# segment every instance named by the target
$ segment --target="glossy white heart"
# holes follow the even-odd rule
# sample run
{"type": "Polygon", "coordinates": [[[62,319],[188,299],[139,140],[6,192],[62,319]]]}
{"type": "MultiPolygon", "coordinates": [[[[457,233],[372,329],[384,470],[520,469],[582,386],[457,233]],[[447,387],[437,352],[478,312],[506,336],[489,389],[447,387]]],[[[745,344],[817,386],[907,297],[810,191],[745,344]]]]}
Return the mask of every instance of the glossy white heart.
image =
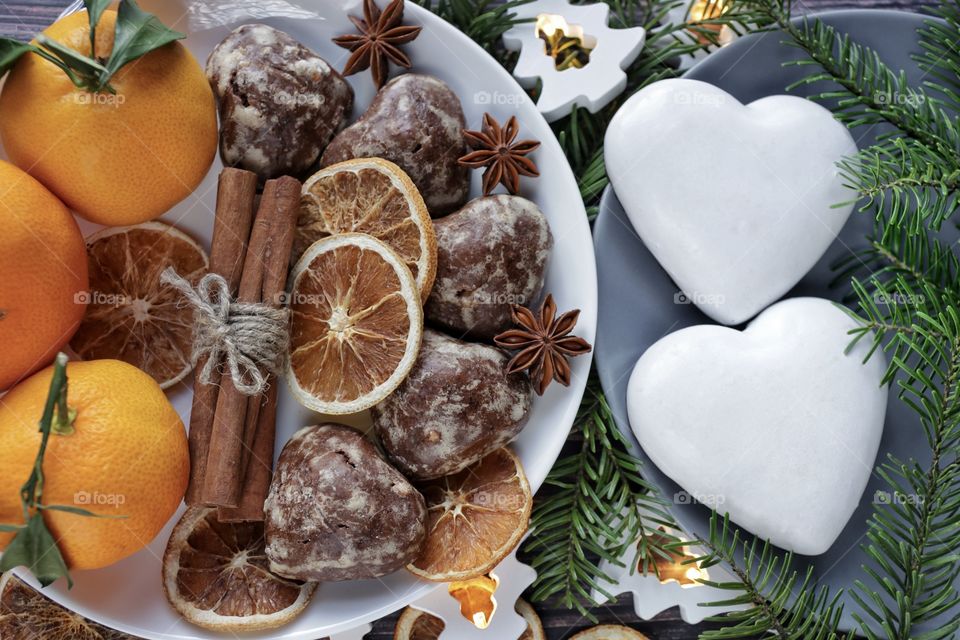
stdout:
{"type": "Polygon", "coordinates": [[[886,412],[887,387],[880,384],[885,368],[884,356],[879,352],[863,365],[870,341],[868,336],[846,354],[855,320],[831,302],[817,298],[793,298],[771,306],[741,331],[713,325],[693,326],[668,335],[649,347],[635,366],[626,392],[631,426],[645,452],[661,470],[687,492],[674,497],[678,503],[695,499],[726,514],[743,528],[783,548],[805,555],[820,555],[832,545],[855,510],[874,466],[886,412]]]}
{"type": "Polygon", "coordinates": [[[828,110],[804,98],[775,95],[744,105],[720,89],[701,81],[673,79],[656,82],[633,95],[616,114],[605,136],[605,162],[610,179],[638,235],[688,298],[709,316],[724,324],[738,324],[751,318],[794,286],[825,252],[847,220],[854,204],[832,206],[855,198],[853,192],[844,186],[834,163],[858,151],[847,129],[835,120],[828,110]]]}

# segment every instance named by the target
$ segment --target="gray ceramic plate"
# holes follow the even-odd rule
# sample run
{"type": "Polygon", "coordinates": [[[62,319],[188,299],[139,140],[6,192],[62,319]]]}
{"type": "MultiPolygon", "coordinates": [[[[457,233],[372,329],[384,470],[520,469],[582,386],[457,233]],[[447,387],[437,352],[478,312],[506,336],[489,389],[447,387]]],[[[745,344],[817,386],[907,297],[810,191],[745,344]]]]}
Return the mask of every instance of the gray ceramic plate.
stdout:
{"type": "MultiPolygon", "coordinates": [[[[614,192],[608,188],[604,195],[594,232],[598,266],[600,305],[596,358],[601,381],[619,426],[631,444],[634,453],[646,462],[645,476],[661,488],[668,499],[681,489],[651,464],[638,445],[628,425],[625,394],[629,376],[637,359],[649,346],[663,336],[684,327],[713,322],[692,305],[675,303],[677,288],[633,230],[614,192]]],[[[814,68],[782,67],[783,62],[804,56],[799,50],[783,44],[784,36],[778,32],[744,37],[713,54],[690,70],[686,76],[714,84],[746,103],[768,95],[784,93],[785,87],[814,68]]],[[[910,56],[919,52],[917,32],[926,18],[911,13],[871,10],[826,11],[816,16],[878,52],[893,69],[904,69],[915,87],[923,74],[910,56]]],[[[874,474],[856,512],[833,547],[823,556],[799,559],[812,565],[816,579],[836,590],[851,587],[855,579],[866,579],[861,567],[869,559],[861,550],[875,492],[887,488],[874,474]]],[[[864,237],[872,228],[871,214],[854,212],[841,234],[823,258],[786,297],[814,295],[839,301],[846,291],[828,287],[833,275],[830,265],[864,246],[864,237]]],[[[929,460],[930,453],[915,415],[892,392],[879,456],[892,453],[903,459],[929,460]]],[[[677,519],[688,530],[706,535],[709,511],[699,505],[678,505],[674,508],[677,519]]],[[[844,626],[848,629],[856,625],[851,615],[859,610],[849,593],[844,593],[844,626]]],[[[879,130],[864,128],[852,131],[861,147],[871,144],[879,130]]],[[[798,88],[794,94],[807,96],[825,90],[827,83],[798,88]]],[[[949,239],[956,240],[957,234],[951,230],[949,239]]]]}

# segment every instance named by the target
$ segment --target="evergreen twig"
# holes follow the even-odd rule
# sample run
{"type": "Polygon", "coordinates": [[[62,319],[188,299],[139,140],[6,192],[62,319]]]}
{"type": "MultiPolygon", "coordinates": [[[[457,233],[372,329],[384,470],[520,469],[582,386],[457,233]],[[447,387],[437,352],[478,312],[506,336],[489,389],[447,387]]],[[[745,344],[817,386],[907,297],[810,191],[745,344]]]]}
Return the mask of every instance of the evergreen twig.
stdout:
{"type": "Polygon", "coordinates": [[[812,567],[801,576],[793,566],[794,561],[792,553],[778,553],[769,543],[753,538],[747,540],[741,537],[740,530],[726,518],[713,513],[708,538],[697,538],[694,544],[705,549],[706,553],[693,561],[706,571],[720,563],[729,568],[737,579],[723,582],[701,578],[700,583],[737,595],[703,605],[739,609],[734,611],[711,617],[711,621],[723,623],[722,629],[704,631],[700,637],[705,640],[725,640],[753,638],[764,632],[782,640],[838,640],[841,636],[837,631],[843,608],[839,602],[840,592],[832,595],[826,587],[818,587],[813,580],[812,567]]]}
{"type": "Polygon", "coordinates": [[[610,579],[598,567],[600,559],[618,564],[632,547],[637,547],[637,558],[669,557],[666,547],[673,539],[663,534],[659,527],[676,528],[664,502],[640,475],[640,463],[629,454],[596,378],[591,377],[574,429],[582,438],[579,451],[558,461],[547,478],[545,486],[555,488],[555,493],[536,503],[531,524],[532,533],[524,549],[532,556],[531,565],[538,574],[531,599],[538,602],[559,595],[566,606],[593,620],[589,609],[595,604],[589,593],[592,588],[610,599],[614,596],[604,591],[601,581],[610,579]]]}

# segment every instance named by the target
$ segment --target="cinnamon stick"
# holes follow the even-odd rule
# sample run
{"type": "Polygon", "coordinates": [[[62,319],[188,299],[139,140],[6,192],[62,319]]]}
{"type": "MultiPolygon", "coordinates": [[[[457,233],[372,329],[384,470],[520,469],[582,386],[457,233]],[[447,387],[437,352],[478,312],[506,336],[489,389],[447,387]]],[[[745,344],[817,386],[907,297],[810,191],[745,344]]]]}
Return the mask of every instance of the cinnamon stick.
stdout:
{"type": "MultiPolygon", "coordinates": [[[[266,183],[254,223],[244,264],[237,298],[239,302],[258,303],[264,301],[265,285],[272,287],[276,279],[285,277],[290,257],[300,195],[301,183],[294,178],[283,177],[266,183]]],[[[245,427],[249,398],[237,390],[229,376],[223,376],[217,401],[201,500],[206,504],[222,507],[239,507],[245,473],[244,464],[246,443],[250,438],[245,427]]]]}
{"type": "MultiPolygon", "coordinates": [[[[219,508],[218,519],[224,522],[263,521],[263,504],[266,499],[272,477],[276,427],[277,394],[276,377],[272,375],[268,379],[268,391],[260,398],[250,398],[248,405],[244,431],[244,448],[241,460],[241,469],[245,470],[238,508],[219,508]]],[[[292,247],[296,215],[292,223],[282,229],[288,236],[275,239],[278,253],[287,256],[287,261],[270,261],[266,268],[263,279],[261,301],[275,308],[281,307],[281,296],[285,290],[289,267],[289,257],[292,247]]]]}
{"type": "MultiPolygon", "coordinates": [[[[232,168],[227,168],[220,172],[209,266],[210,272],[223,276],[229,286],[231,295],[235,295],[240,282],[246,251],[252,225],[257,183],[257,176],[253,172],[232,168]]],[[[195,381],[189,431],[189,448],[191,464],[190,480],[185,498],[187,505],[198,505],[205,477],[210,442],[219,387],[219,373],[215,372],[210,385],[195,381]]],[[[196,371],[201,371],[208,361],[206,357],[197,362],[196,371]]]]}
{"type": "MultiPolygon", "coordinates": [[[[256,403],[256,421],[252,428],[246,435],[245,439],[252,437],[252,441],[248,440],[250,449],[239,505],[235,508],[223,507],[218,508],[218,519],[222,522],[260,522],[264,520],[263,506],[268,494],[272,477],[276,435],[276,418],[278,391],[275,378],[271,376],[269,390],[260,398],[251,398],[251,404],[256,403]]],[[[248,415],[247,428],[250,427],[249,414],[254,413],[248,405],[248,415]]]]}

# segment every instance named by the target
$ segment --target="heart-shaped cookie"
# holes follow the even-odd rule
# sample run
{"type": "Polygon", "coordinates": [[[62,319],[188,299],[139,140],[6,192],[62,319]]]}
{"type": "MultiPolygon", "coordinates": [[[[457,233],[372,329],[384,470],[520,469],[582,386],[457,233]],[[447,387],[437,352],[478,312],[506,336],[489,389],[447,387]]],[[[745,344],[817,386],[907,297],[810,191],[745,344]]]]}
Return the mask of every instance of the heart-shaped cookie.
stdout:
{"type": "Polygon", "coordinates": [[[709,316],[724,324],[741,324],[781,297],[803,277],[824,253],[847,220],[854,204],[834,205],[855,199],[855,193],[842,184],[835,162],[858,151],[850,134],[826,109],[806,99],[790,96],[770,96],[745,105],[717,87],[695,80],[674,79],[657,82],[634,94],[616,114],[605,137],[605,163],[612,183],[637,233],[687,297],[709,316]]]}
{"type": "Polygon", "coordinates": [[[833,544],[857,506],[872,471],[883,428],[888,388],[880,384],[886,366],[881,352],[863,364],[871,340],[867,336],[846,354],[855,320],[831,302],[817,298],[793,298],[769,307],[742,331],[711,325],[694,326],[672,333],[652,345],[636,363],[626,395],[631,426],[645,452],[661,470],[687,492],[674,497],[680,502],[695,499],[726,514],[740,526],[780,547],[806,555],[820,555],[833,544]]]}

